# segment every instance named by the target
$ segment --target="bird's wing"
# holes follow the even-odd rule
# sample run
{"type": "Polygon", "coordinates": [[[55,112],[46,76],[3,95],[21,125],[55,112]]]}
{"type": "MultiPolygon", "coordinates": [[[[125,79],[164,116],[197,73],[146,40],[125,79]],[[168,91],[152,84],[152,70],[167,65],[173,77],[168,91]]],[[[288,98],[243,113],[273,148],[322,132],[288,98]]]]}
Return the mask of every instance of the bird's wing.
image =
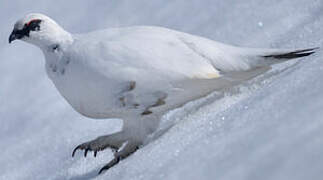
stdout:
{"type": "Polygon", "coordinates": [[[72,55],[81,61],[88,67],[92,67],[95,71],[99,71],[107,77],[117,80],[132,81],[143,84],[152,86],[158,82],[171,83],[179,80],[194,79],[210,79],[219,77],[219,72],[211,63],[207,58],[201,56],[189,47],[179,38],[175,32],[164,28],[140,27],[127,28],[113,29],[100,32],[95,32],[81,37],[74,44],[73,48],[75,53],[72,55]]]}
{"type": "Polygon", "coordinates": [[[160,75],[169,76],[174,76],[171,78],[187,78],[210,79],[220,76],[220,73],[247,71],[287,60],[294,58],[306,56],[312,54],[315,49],[293,50],[264,49],[242,48],[228,45],[200,37],[177,31],[156,27],[133,27],[129,28],[117,28],[88,34],[84,45],[89,49],[93,47],[91,51],[101,55],[105,62],[100,64],[113,64],[116,66],[122,66],[123,68],[117,67],[118,71],[122,69],[136,71],[142,69],[146,72],[149,72],[160,75]]]}

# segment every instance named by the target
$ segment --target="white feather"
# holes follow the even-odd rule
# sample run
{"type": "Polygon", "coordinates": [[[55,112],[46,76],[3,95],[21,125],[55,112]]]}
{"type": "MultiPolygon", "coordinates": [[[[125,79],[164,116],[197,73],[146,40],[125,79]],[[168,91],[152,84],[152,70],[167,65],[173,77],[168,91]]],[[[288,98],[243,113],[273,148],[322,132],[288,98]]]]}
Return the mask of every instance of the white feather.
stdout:
{"type": "MultiPolygon", "coordinates": [[[[264,72],[269,65],[283,61],[265,56],[288,53],[292,51],[280,50],[256,49],[234,47],[204,38],[164,28],[142,26],[144,27],[114,28],[83,34],[73,35],[69,33],[48,17],[40,14],[32,14],[27,16],[16,24],[17,27],[34,18],[43,20],[40,32],[33,32],[30,37],[22,39],[41,48],[45,56],[47,73],[59,91],[72,106],[75,110],[84,115],[93,118],[120,118],[125,120],[125,126],[129,125],[133,128],[140,126],[130,122],[142,118],[144,113],[148,117],[159,116],[169,109],[175,108],[187,102],[205,95],[215,90],[235,84],[237,83],[221,78],[222,74],[233,72],[257,71],[245,76],[241,75],[240,80],[251,78],[260,72],[264,72]]],[[[145,128],[147,125],[139,124],[145,128]]],[[[157,127],[146,127],[154,129],[157,127]]]]}

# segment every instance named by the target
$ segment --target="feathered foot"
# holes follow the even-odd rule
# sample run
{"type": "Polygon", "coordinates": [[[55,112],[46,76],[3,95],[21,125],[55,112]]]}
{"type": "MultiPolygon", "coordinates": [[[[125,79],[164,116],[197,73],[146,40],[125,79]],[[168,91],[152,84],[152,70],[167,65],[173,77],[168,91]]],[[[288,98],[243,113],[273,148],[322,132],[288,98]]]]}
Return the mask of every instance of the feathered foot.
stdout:
{"type": "Polygon", "coordinates": [[[79,145],[73,150],[72,156],[73,158],[77,150],[84,150],[84,155],[86,158],[88,151],[93,151],[94,153],[94,157],[96,157],[98,151],[101,151],[107,148],[111,148],[112,150],[116,151],[122,146],[125,141],[125,138],[122,132],[118,132],[110,135],[101,136],[91,141],[89,141],[79,145]]]}
{"type": "Polygon", "coordinates": [[[140,142],[134,141],[123,133],[124,132],[118,132],[120,133],[110,134],[112,135],[101,136],[91,141],[86,142],[77,146],[72,152],[72,156],[73,158],[77,150],[84,150],[84,157],[86,157],[89,151],[93,151],[94,153],[94,157],[96,157],[98,151],[101,151],[107,148],[111,148],[114,152],[114,159],[112,160],[102,168],[100,169],[99,174],[100,174],[104,171],[109,169],[120,162],[123,158],[124,159],[133,153],[138,149],[141,144],[140,142]],[[123,144],[125,144],[123,148],[119,149],[121,148],[123,144]]]}

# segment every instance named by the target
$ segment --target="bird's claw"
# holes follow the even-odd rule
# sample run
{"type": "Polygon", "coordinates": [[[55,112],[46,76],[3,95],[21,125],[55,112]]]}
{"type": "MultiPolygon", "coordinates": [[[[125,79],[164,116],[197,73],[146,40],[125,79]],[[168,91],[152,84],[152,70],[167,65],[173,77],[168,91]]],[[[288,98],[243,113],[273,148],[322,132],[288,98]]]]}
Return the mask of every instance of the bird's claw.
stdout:
{"type": "MultiPolygon", "coordinates": [[[[72,153],[72,156],[73,158],[77,150],[84,150],[84,157],[86,157],[88,153],[88,151],[93,151],[94,157],[98,156],[97,155],[97,152],[102,150],[106,148],[106,147],[95,146],[94,143],[88,142],[84,143],[79,145],[74,149],[72,153]]],[[[118,148],[113,146],[109,146],[112,150],[117,151],[118,149],[118,148]]]]}
{"type": "Polygon", "coordinates": [[[106,170],[107,170],[119,163],[120,161],[136,151],[142,143],[138,141],[133,140],[127,136],[122,132],[118,133],[116,133],[111,135],[101,136],[91,141],[86,142],[77,146],[73,151],[72,153],[72,157],[74,157],[75,153],[79,150],[84,150],[84,157],[86,157],[89,151],[93,151],[94,157],[96,157],[98,152],[103,150],[107,148],[110,148],[113,152],[114,158],[110,162],[100,169],[99,174],[106,170]]]}
{"type": "MultiPolygon", "coordinates": [[[[86,157],[88,152],[88,151],[92,151],[89,145],[88,147],[86,144],[80,144],[82,145],[78,145],[73,151],[72,156],[73,158],[77,150],[84,150],[84,157],[86,157]]],[[[98,151],[94,151],[94,153],[95,155],[93,156],[96,156],[96,152],[98,151]]]]}
{"type": "Polygon", "coordinates": [[[101,174],[102,172],[107,170],[119,163],[122,159],[124,159],[130,155],[132,154],[140,148],[137,146],[130,146],[126,147],[128,146],[124,147],[127,148],[122,150],[118,152],[117,152],[113,155],[116,157],[103,167],[101,168],[98,174],[101,174]]]}
{"type": "Polygon", "coordinates": [[[99,173],[97,174],[101,174],[104,170],[105,171],[109,169],[120,162],[121,158],[119,157],[115,157],[114,159],[110,161],[110,162],[100,169],[99,173]]]}

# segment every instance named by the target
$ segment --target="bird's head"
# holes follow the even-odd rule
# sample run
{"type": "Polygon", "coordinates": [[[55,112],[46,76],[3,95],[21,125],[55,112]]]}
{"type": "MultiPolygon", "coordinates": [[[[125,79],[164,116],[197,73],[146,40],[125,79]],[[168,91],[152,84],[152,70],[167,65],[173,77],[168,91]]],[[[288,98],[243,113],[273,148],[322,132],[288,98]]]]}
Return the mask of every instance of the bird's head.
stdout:
{"type": "Polygon", "coordinates": [[[42,14],[33,13],[27,15],[16,22],[13,30],[9,37],[9,44],[13,41],[18,39],[35,45],[41,47],[45,47],[50,46],[54,44],[58,44],[66,40],[71,38],[71,35],[58,25],[55,21],[48,17],[42,14]]]}

